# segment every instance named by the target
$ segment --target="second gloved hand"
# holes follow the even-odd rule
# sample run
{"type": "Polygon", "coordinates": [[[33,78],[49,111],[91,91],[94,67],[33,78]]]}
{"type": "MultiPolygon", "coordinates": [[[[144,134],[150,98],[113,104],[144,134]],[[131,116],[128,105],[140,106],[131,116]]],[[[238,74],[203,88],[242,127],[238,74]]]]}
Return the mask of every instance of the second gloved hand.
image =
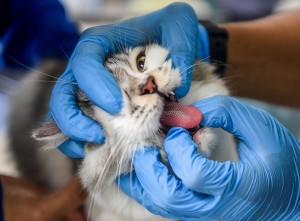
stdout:
{"type": "Polygon", "coordinates": [[[175,91],[178,97],[182,97],[188,92],[191,82],[192,68],[197,50],[197,56],[201,59],[207,58],[209,53],[208,42],[208,37],[203,27],[198,25],[197,16],[191,7],[184,3],[175,3],[155,12],[118,23],[91,28],[84,31],[70,59],[70,61],[65,72],[57,83],[52,93],[50,107],[52,115],[59,127],[66,136],[70,137],[69,141],[61,146],[59,150],[72,157],[83,157],[82,142],[86,141],[90,142],[103,143],[104,137],[101,127],[92,120],[84,115],[77,107],[74,94],[78,85],[93,103],[105,110],[113,114],[119,113],[122,105],[122,97],[120,89],[112,75],[107,71],[103,65],[107,56],[117,52],[122,48],[133,47],[152,42],[155,42],[169,49],[171,59],[175,67],[180,68],[182,76],[182,86],[175,91]]]}
{"type": "Polygon", "coordinates": [[[206,127],[220,127],[235,135],[238,139],[238,147],[240,158],[239,162],[227,162],[221,163],[207,159],[197,152],[197,147],[187,131],[181,128],[172,128],[169,132],[164,144],[172,168],[180,180],[176,179],[159,160],[159,152],[154,148],[147,148],[142,152],[137,152],[134,158],[135,175],[123,175],[117,180],[122,190],[153,213],[167,218],[179,220],[292,220],[298,220],[300,216],[300,203],[299,199],[300,189],[300,142],[282,125],[266,112],[247,106],[234,99],[224,96],[216,96],[198,102],[194,105],[203,112],[203,120],[201,124],[206,127]]]}

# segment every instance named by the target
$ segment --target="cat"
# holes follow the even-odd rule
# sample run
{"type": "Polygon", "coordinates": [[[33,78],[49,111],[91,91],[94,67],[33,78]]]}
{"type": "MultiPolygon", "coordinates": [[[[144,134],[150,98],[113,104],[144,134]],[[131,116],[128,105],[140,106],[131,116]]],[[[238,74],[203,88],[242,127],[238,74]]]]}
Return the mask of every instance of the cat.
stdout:
{"type": "MultiPolygon", "coordinates": [[[[38,126],[48,111],[47,107],[53,84],[38,83],[43,81],[48,82],[59,77],[59,73],[62,73],[65,64],[60,61],[52,59],[45,61],[40,70],[50,75],[45,76],[40,72],[30,74],[21,85],[15,95],[9,122],[9,135],[11,147],[22,175],[26,177],[49,187],[57,188],[67,181],[72,174],[77,173],[81,179],[83,185],[88,191],[92,199],[91,208],[91,213],[92,220],[101,220],[101,214],[97,214],[98,208],[102,208],[102,211],[110,211],[125,220],[167,220],[150,213],[136,202],[125,195],[116,185],[115,180],[120,174],[129,172],[133,170],[131,159],[136,150],[146,148],[155,147],[160,150],[161,160],[168,166],[168,160],[163,147],[165,132],[169,126],[183,126],[190,130],[200,153],[209,158],[220,161],[237,161],[238,157],[232,136],[219,129],[196,127],[200,123],[201,117],[194,106],[185,106],[207,97],[220,94],[228,95],[229,91],[224,81],[215,74],[213,66],[203,62],[196,62],[193,75],[194,80],[187,96],[177,102],[173,91],[181,85],[181,79],[180,70],[172,67],[172,62],[168,57],[168,50],[157,44],[152,44],[144,46],[130,48],[113,55],[106,60],[105,66],[114,76],[122,90],[123,106],[120,114],[112,115],[93,104],[79,88],[76,92],[76,96],[78,105],[85,115],[89,116],[101,125],[105,133],[106,139],[103,145],[85,143],[85,158],[80,162],[68,159],[55,148],[68,139],[60,130],[52,118],[38,126]],[[190,118],[191,124],[187,126],[181,118],[186,111],[194,113],[190,118]],[[220,139],[227,144],[220,147],[220,139]],[[31,132],[34,139],[30,138],[31,132]]],[[[58,80],[57,83],[69,83],[58,80]]],[[[170,173],[174,173],[170,167],[170,173]]]]}

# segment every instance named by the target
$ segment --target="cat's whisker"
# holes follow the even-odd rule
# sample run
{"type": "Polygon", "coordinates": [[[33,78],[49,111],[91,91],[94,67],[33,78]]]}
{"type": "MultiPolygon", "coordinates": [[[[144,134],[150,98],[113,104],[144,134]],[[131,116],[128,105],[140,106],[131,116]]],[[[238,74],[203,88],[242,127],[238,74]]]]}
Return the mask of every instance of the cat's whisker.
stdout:
{"type": "MultiPolygon", "coordinates": [[[[118,176],[122,170],[121,170],[122,168],[120,167],[122,167],[125,156],[126,153],[127,155],[131,156],[131,151],[128,151],[133,148],[134,142],[136,140],[136,136],[133,135],[137,133],[131,133],[131,137],[124,137],[124,140],[128,139],[127,140],[127,142],[123,144],[124,149],[119,162],[119,170],[116,175],[118,176]]],[[[120,150],[123,148],[119,148],[120,150]]],[[[125,157],[129,158],[128,156],[125,157]]]]}
{"type": "Polygon", "coordinates": [[[30,80],[29,82],[45,83],[57,83],[66,84],[71,83],[69,84],[77,85],[77,83],[75,82],[70,82],[64,81],[60,79],[56,80],[58,81],[54,81],[42,80],[30,80]]]}
{"type": "Polygon", "coordinates": [[[67,59],[67,60],[71,60],[70,59],[68,55],[62,46],[60,48],[62,52],[63,52],[67,59]]]}
{"type": "Polygon", "coordinates": [[[190,69],[194,68],[195,66],[195,64],[194,64],[192,65],[191,65],[187,67],[186,67],[183,69],[179,67],[180,73],[182,73],[188,71],[190,69]]]}
{"type": "MultiPolygon", "coordinates": [[[[122,168],[123,163],[124,165],[124,158],[128,160],[129,160],[129,162],[125,162],[125,163],[129,163],[130,162],[131,168],[130,166],[130,170],[131,172],[133,167],[132,164],[132,157],[130,158],[128,157],[130,156],[134,156],[132,150],[133,149],[135,149],[133,145],[134,145],[134,142],[132,141],[136,140],[136,138],[133,134],[135,134],[136,133],[132,133],[132,136],[128,139],[127,144],[125,144],[125,147],[119,162],[119,164],[117,168],[115,178],[116,176],[118,180],[119,179],[121,174],[122,174],[124,170],[122,168]],[[125,156],[125,154],[128,155],[130,155],[129,156],[125,156]]],[[[117,196],[119,196],[120,192],[119,192],[120,190],[118,187],[117,192],[118,190],[117,196]]]]}
{"type": "Polygon", "coordinates": [[[211,55],[208,55],[208,56],[201,59],[199,59],[195,62],[197,63],[197,62],[201,63],[202,62],[206,62],[207,59],[210,59],[211,61],[211,55]]]}
{"type": "MultiPolygon", "coordinates": [[[[129,172],[130,178],[130,185],[132,191],[133,189],[133,181],[132,183],[133,179],[133,173],[134,169],[133,162],[133,158],[131,158],[130,163],[130,168],[129,172]]],[[[138,151],[138,146],[137,146],[133,149],[132,156],[133,157],[134,157],[136,153],[137,149],[138,151]]]]}
{"type": "MultiPolygon", "coordinates": [[[[95,185],[95,190],[100,191],[98,190],[101,190],[98,188],[103,187],[102,181],[103,183],[104,181],[104,179],[103,179],[108,172],[110,167],[111,167],[113,161],[112,156],[113,158],[113,154],[114,153],[110,152],[109,157],[107,159],[105,165],[104,163],[102,170],[101,168],[101,172],[98,177],[97,181],[95,185]]],[[[93,191],[95,192],[97,191],[93,191]]]]}
{"type": "Polygon", "coordinates": [[[110,152],[110,154],[97,179],[96,184],[95,184],[92,192],[90,205],[88,211],[88,217],[93,214],[94,209],[95,205],[96,194],[97,194],[102,191],[103,188],[105,188],[104,183],[105,182],[104,178],[108,172],[109,170],[109,168],[114,160],[111,159],[113,155],[114,156],[113,152],[110,152]]]}
{"type": "MultiPolygon", "coordinates": [[[[210,57],[209,55],[208,57],[201,60],[195,60],[193,64],[189,66],[185,67],[185,69],[180,69],[180,72],[182,72],[186,71],[191,68],[196,68],[194,67],[198,68],[199,64],[200,66],[202,62],[203,64],[203,60],[204,60],[210,57]]],[[[194,69],[195,72],[197,69],[194,69]]]]}
{"type": "Polygon", "coordinates": [[[122,141],[126,139],[124,138],[120,138],[117,143],[112,147],[111,148],[109,156],[106,161],[106,162],[103,167],[101,173],[99,175],[97,182],[95,186],[95,190],[99,191],[101,186],[103,186],[102,182],[106,181],[103,179],[106,175],[107,171],[109,171],[109,167],[113,164],[111,163],[114,162],[122,148],[117,148],[120,147],[122,145],[122,141]]]}
{"type": "Polygon", "coordinates": [[[93,220],[93,217],[91,217],[93,213],[96,202],[95,204],[95,194],[93,193],[90,198],[90,200],[87,213],[87,220],[93,220]]]}
{"type": "MultiPolygon", "coordinates": [[[[127,138],[127,142],[126,143],[122,143],[122,147],[123,151],[120,160],[118,161],[118,165],[115,176],[118,177],[123,173],[124,169],[122,168],[124,165],[126,166],[128,160],[128,164],[130,161],[130,171],[134,170],[133,169],[133,165],[132,156],[134,156],[134,154],[137,148],[137,146],[135,143],[136,140],[138,136],[139,138],[139,132],[138,128],[140,128],[140,123],[141,125],[142,121],[139,121],[139,126],[136,127],[136,131],[133,131],[129,134],[132,136],[128,137],[129,136],[123,138],[126,140],[127,138]],[[129,157],[130,156],[132,157],[129,157]]],[[[122,138],[121,140],[123,140],[122,138]]],[[[120,147],[119,149],[121,149],[120,147]]],[[[119,196],[119,193],[118,194],[119,196]]]]}
{"type": "MultiPolygon", "coordinates": [[[[26,65],[25,65],[18,61],[10,55],[6,53],[6,55],[10,58],[15,62],[21,66],[36,73],[37,73],[53,78],[58,80],[59,78],[45,73],[32,68],[26,65]]],[[[70,82],[65,82],[68,83],[72,83],[70,82]]]]}
{"type": "Polygon", "coordinates": [[[125,49],[122,47],[121,41],[122,43],[121,35],[122,37],[121,32],[121,31],[120,27],[118,28],[119,32],[117,36],[118,36],[118,41],[116,42],[116,46],[119,51],[120,52],[121,52],[125,49]]]}
{"type": "MultiPolygon", "coordinates": [[[[106,176],[107,171],[109,171],[110,166],[114,161],[115,163],[115,158],[119,159],[118,163],[117,168],[113,177],[119,177],[119,176],[123,170],[122,167],[124,164],[124,159],[128,158],[129,157],[125,155],[129,155],[132,156],[134,155],[129,153],[131,153],[130,149],[132,149],[132,146],[138,135],[138,130],[135,132],[131,132],[132,136],[128,137],[124,134],[112,148],[111,146],[111,151],[109,156],[104,166],[100,175],[99,176],[94,189],[92,197],[93,201],[95,200],[97,192],[101,191],[104,186],[103,187],[105,181],[104,179],[106,176]],[[119,158],[119,154],[122,150],[121,157],[122,158],[119,158]],[[123,142],[126,141],[126,143],[123,142]]],[[[92,201],[89,210],[89,214],[91,214],[94,209],[95,203],[93,202],[92,201]]],[[[132,160],[129,161],[132,163],[132,160]]],[[[117,191],[120,191],[118,188],[117,191]]],[[[117,195],[119,195],[119,192],[118,193],[117,195]]],[[[133,167],[132,165],[131,168],[133,167]]]]}
{"type": "Polygon", "coordinates": [[[170,44],[172,45],[168,45],[167,49],[170,53],[172,51],[172,47],[173,48],[175,43],[170,44]]]}
{"type": "Polygon", "coordinates": [[[218,60],[212,59],[210,59],[210,61],[213,65],[215,63],[225,65],[223,66],[228,66],[230,65],[226,63],[218,60]]]}
{"type": "MultiPolygon", "coordinates": [[[[147,119],[142,118],[142,116],[139,118],[143,120],[139,121],[138,120],[138,124],[136,128],[140,128],[141,126],[141,124],[147,124],[148,122],[151,118],[152,117],[145,118],[147,119]]],[[[130,168],[131,174],[130,172],[131,188],[132,186],[132,178],[133,164],[133,160],[131,157],[130,164],[130,168]]],[[[138,130],[134,133],[131,134],[136,134],[136,137],[142,136],[142,133],[140,136],[140,131],[138,130]]],[[[130,155],[133,156],[134,156],[136,151],[137,151],[138,147],[137,145],[133,150],[132,154],[130,155]]],[[[129,146],[127,145],[126,144],[126,148],[124,152],[124,153],[128,153],[130,152],[126,149],[131,148],[131,149],[133,148],[129,146]]],[[[121,158],[120,162],[124,162],[123,161],[124,154],[121,158]]],[[[155,136],[155,138],[157,142],[158,143],[159,143],[159,139],[155,136]]],[[[145,112],[144,115],[150,113],[145,112]]],[[[129,140],[128,143],[130,142],[129,140]]],[[[119,170],[120,172],[120,167],[119,170]]],[[[119,171],[118,174],[119,176],[119,171]]],[[[134,140],[136,140],[135,138],[134,140]]],[[[121,167],[121,164],[120,165],[121,167]]]]}
{"type": "Polygon", "coordinates": [[[131,145],[134,145],[132,141],[136,140],[132,137],[128,139],[127,144],[124,144],[123,149],[124,147],[124,150],[121,155],[120,160],[119,160],[117,169],[116,173],[116,177],[120,175],[121,175],[122,171],[123,171],[122,166],[128,162],[125,162],[129,159],[128,155],[131,155],[131,149],[134,147],[131,145]]]}
{"type": "Polygon", "coordinates": [[[235,79],[243,77],[243,75],[239,75],[235,74],[236,75],[226,76],[226,74],[223,78],[223,80],[227,81],[229,80],[232,81],[230,80],[235,79]]]}
{"type": "Polygon", "coordinates": [[[207,56],[207,57],[200,60],[195,60],[194,64],[193,64],[189,66],[184,69],[180,69],[180,71],[181,73],[186,71],[192,68],[193,68],[193,73],[196,73],[203,70],[202,69],[201,67],[206,59],[210,58],[212,56],[207,56]]]}

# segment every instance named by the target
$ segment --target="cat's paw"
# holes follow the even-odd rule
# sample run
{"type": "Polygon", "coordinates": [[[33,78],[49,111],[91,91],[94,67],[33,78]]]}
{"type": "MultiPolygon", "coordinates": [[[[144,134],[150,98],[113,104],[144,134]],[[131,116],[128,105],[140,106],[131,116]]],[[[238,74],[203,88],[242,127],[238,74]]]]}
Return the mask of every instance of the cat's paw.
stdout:
{"type": "Polygon", "coordinates": [[[198,147],[198,152],[204,155],[205,157],[210,158],[213,150],[216,146],[218,142],[218,130],[217,130],[213,128],[209,128],[205,127],[207,128],[201,128],[193,135],[193,139],[197,145],[198,147]]]}

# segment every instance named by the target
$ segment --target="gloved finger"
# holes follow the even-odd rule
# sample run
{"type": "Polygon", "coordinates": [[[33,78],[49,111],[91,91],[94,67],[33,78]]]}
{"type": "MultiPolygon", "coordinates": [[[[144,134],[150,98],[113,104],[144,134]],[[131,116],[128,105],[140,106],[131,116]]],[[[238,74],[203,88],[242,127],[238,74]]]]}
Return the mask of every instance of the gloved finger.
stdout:
{"type": "Polygon", "coordinates": [[[250,148],[261,148],[265,145],[260,145],[268,139],[268,135],[270,132],[270,124],[272,124],[272,121],[270,121],[270,116],[266,113],[262,111],[252,107],[243,104],[237,100],[226,96],[218,95],[199,101],[194,104],[203,114],[203,118],[200,125],[207,127],[219,127],[224,129],[230,133],[234,135],[247,146],[250,148]],[[261,136],[261,134],[265,134],[265,136],[261,136]]]}
{"type": "Polygon", "coordinates": [[[84,158],[85,156],[83,143],[82,141],[78,141],[70,139],[66,141],[59,146],[58,149],[67,156],[73,158],[84,158]]]}
{"type": "Polygon", "coordinates": [[[151,148],[147,148],[143,151],[139,151],[135,153],[134,160],[134,164],[136,175],[140,183],[144,190],[151,198],[151,199],[156,206],[163,208],[167,211],[172,214],[177,214],[180,216],[185,216],[187,213],[191,217],[199,215],[199,213],[209,210],[216,201],[216,197],[209,196],[201,193],[197,193],[189,189],[184,185],[182,181],[178,180],[171,174],[169,172],[166,166],[159,161],[159,154],[158,150],[151,148]]]}
{"type": "Polygon", "coordinates": [[[104,50],[103,46],[96,42],[89,41],[85,41],[78,44],[71,58],[71,69],[77,81],[78,85],[91,101],[101,108],[108,112],[113,114],[117,114],[120,112],[122,105],[122,95],[121,90],[112,74],[103,66],[105,58],[108,52],[104,50]]]}
{"type": "Polygon", "coordinates": [[[50,101],[50,110],[52,115],[58,126],[64,134],[68,137],[72,139],[83,141],[94,142],[99,143],[103,143],[105,138],[102,129],[99,124],[98,124],[90,118],[84,115],[82,111],[78,109],[78,106],[76,102],[75,95],[77,88],[74,77],[70,72],[65,72],[57,82],[54,87],[50,101]]]}
{"type": "Polygon", "coordinates": [[[168,25],[162,26],[161,35],[161,43],[165,48],[169,49],[169,53],[173,63],[176,68],[179,68],[181,75],[182,79],[182,83],[180,87],[175,90],[175,93],[178,98],[185,96],[188,92],[191,84],[191,79],[195,57],[196,50],[197,24],[197,17],[192,7],[186,4],[182,3],[177,3],[169,6],[166,10],[170,10],[170,12],[167,11],[166,14],[174,16],[176,13],[176,19],[172,25],[173,18],[169,21],[168,25]],[[188,29],[184,28],[181,24],[185,24],[190,28],[188,29]],[[180,23],[176,24],[178,20],[180,23]]]}
{"type": "Polygon", "coordinates": [[[174,127],[169,130],[167,137],[164,143],[164,146],[169,159],[170,165],[176,174],[188,188],[194,191],[215,196],[221,195],[225,192],[229,190],[232,185],[240,178],[241,174],[235,164],[229,161],[222,163],[210,160],[206,158],[197,152],[197,146],[192,139],[187,130],[178,127],[174,127]]]}

